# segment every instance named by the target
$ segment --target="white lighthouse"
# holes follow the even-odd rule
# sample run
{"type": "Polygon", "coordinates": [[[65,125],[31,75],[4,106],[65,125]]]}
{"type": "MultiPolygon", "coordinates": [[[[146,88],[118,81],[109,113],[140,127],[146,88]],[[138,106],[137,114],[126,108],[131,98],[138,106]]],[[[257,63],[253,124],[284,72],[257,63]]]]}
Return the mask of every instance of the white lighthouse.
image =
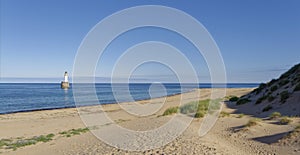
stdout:
{"type": "Polygon", "coordinates": [[[64,89],[68,89],[70,87],[69,84],[68,79],[68,75],[67,70],[64,74],[64,81],[61,82],[61,88],[64,89]]]}
{"type": "Polygon", "coordinates": [[[68,82],[68,73],[66,71],[64,74],[64,82],[68,82]]]}

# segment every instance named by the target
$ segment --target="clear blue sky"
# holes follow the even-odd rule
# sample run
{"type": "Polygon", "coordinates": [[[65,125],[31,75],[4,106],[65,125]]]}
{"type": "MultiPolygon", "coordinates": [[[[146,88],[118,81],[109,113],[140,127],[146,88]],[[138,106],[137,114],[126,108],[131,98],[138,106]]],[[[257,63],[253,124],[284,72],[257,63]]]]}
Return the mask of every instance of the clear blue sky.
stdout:
{"type": "MultiPolygon", "coordinates": [[[[130,7],[141,5],[162,5],[176,8],[189,14],[201,22],[210,33],[218,45],[224,60],[229,82],[264,82],[277,77],[295,64],[300,62],[300,1],[294,0],[281,1],[277,0],[270,1],[252,0],[241,1],[237,0],[219,1],[153,1],[149,0],[145,1],[140,0],[112,1],[107,2],[99,1],[55,0],[1,0],[1,23],[0,82],[5,82],[12,78],[18,78],[19,82],[27,81],[22,78],[49,78],[50,83],[52,78],[60,78],[65,70],[72,72],[74,59],[78,48],[84,37],[95,24],[115,12],[130,7]]],[[[153,28],[132,30],[129,34],[120,36],[107,50],[99,61],[96,73],[98,77],[108,77],[113,63],[125,49],[141,41],[156,40],[167,42],[178,46],[194,65],[200,77],[208,76],[204,61],[185,40],[172,33],[153,28]]],[[[161,76],[172,73],[157,64],[146,64],[137,71],[136,75],[148,77],[152,75],[161,76]]],[[[206,82],[204,77],[200,81],[206,82]]]]}

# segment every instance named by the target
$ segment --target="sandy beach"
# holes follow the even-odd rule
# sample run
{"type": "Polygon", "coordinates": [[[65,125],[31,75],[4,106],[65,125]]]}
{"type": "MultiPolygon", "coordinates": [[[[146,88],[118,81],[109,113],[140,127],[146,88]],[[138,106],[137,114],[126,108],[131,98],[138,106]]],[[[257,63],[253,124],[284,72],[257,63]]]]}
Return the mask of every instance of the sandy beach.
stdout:
{"type": "MultiPolygon", "coordinates": [[[[289,132],[293,130],[300,121],[299,117],[291,118],[293,122],[287,125],[280,125],[270,119],[264,118],[255,126],[245,127],[248,121],[255,116],[251,115],[236,113],[238,107],[229,102],[225,102],[222,108],[222,113],[227,115],[221,115],[212,129],[205,136],[201,137],[198,134],[199,126],[201,125],[203,118],[195,118],[186,130],[182,134],[166,145],[154,149],[142,151],[127,151],[110,146],[97,138],[90,131],[83,130],[86,128],[80,117],[76,108],[50,110],[7,114],[0,115],[0,139],[13,140],[13,141],[20,140],[29,139],[36,136],[52,134],[51,140],[38,142],[36,144],[15,148],[0,147],[0,154],[15,154],[19,155],[28,154],[90,154],[227,154],[229,155],[236,154],[300,154],[299,138],[290,140],[286,138],[289,132]],[[72,133],[72,129],[77,132],[72,133]]],[[[168,96],[163,106],[155,113],[151,115],[142,117],[132,115],[123,110],[119,105],[115,104],[104,105],[102,110],[117,124],[125,128],[137,131],[144,131],[157,128],[169,121],[173,115],[161,116],[168,107],[178,106],[178,101],[182,97],[184,103],[200,100],[208,99],[210,96],[210,89],[199,89],[180,95],[168,96]],[[196,94],[200,94],[200,98],[196,96],[196,94]]],[[[254,89],[248,88],[232,88],[227,90],[226,96],[234,95],[238,96],[245,95],[254,89]]],[[[100,112],[96,105],[89,107],[83,107],[79,108],[81,112],[88,114],[100,112]]],[[[138,101],[141,104],[155,104],[163,102],[164,98],[155,98],[157,99],[138,101]]],[[[107,124],[108,127],[114,124],[107,124]]],[[[121,103],[124,104],[132,104],[130,103],[121,103]]]]}
{"type": "Polygon", "coordinates": [[[185,1],[109,1],[91,0],[87,1],[49,0],[0,0],[0,155],[300,155],[300,8],[300,0],[282,1],[185,1]]]}

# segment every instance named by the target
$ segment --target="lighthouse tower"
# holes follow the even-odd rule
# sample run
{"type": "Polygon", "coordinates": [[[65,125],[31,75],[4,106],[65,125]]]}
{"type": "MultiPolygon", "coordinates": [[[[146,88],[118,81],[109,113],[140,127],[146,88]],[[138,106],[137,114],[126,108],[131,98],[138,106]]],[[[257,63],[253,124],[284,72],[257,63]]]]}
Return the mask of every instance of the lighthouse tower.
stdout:
{"type": "Polygon", "coordinates": [[[70,86],[68,80],[68,75],[67,70],[64,74],[64,81],[61,82],[61,88],[64,89],[68,89],[70,86]]]}
{"type": "Polygon", "coordinates": [[[66,71],[64,74],[64,82],[68,82],[68,73],[66,71]]]}

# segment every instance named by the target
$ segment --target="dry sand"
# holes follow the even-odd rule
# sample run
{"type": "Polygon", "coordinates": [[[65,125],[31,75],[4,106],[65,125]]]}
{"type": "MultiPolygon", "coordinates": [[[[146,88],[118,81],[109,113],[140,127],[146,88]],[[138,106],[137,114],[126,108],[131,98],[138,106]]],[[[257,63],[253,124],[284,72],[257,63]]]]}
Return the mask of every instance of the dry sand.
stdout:
{"type": "MultiPolygon", "coordinates": [[[[0,115],[0,139],[16,139],[20,137],[23,139],[41,135],[46,135],[51,133],[56,134],[50,142],[40,142],[36,144],[18,148],[17,150],[7,149],[3,146],[0,150],[1,154],[61,154],[143,154],[231,154],[295,154],[300,154],[300,141],[299,136],[291,142],[285,140],[283,144],[277,140],[287,135],[300,122],[299,118],[292,118],[293,122],[288,125],[278,125],[275,120],[264,119],[254,126],[248,128],[243,126],[254,116],[246,115],[239,118],[237,107],[228,103],[223,106],[222,111],[230,113],[230,115],[225,117],[219,118],[214,126],[205,136],[201,137],[197,134],[203,118],[194,119],[188,128],[179,136],[174,140],[166,145],[158,148],[144,151],[127,151],[110,146],[98,139],[90,132],[82,133],[79,135],[74,135],[67,137],[58,133],[72,129],[85,128],[84,124],[79,116],[76,108],[51,110],[0,115]]],[[[140,117],[129,114],[116,104],[102,106],[106,114],[116,123],[105,125],[108,127],[117,124],[125,128],[137,131],[145,131],[157,128],[169,121],[174,116],[160,116],[168,107],[178,106],[180,98],[182,97],[184,104],[193,101],[206,99],[210,97],[210,89],[200,89],[188,93],[167,97],[166,102],[159,111],[153,114],[145,117],[140,117]],[[200,93],[200,98],[195,95],[200,93]]],[[[235,95],[240,96],[249,93],[252,89],[233,88],[227,90],[227,95],[235,95]]],[[[81,107],[80,111],[85,114],[96,114],[102,111],[97,105],[90,107],[81,107]]],[[[140,101],[138,103],[150,105],[158,104],[164,102],[163,98],[140,101]]],[[[122,103],[129,105],[133,103],[122,103]]],[[[251,111],[251,106],[248,110],[251,111]]]]}

